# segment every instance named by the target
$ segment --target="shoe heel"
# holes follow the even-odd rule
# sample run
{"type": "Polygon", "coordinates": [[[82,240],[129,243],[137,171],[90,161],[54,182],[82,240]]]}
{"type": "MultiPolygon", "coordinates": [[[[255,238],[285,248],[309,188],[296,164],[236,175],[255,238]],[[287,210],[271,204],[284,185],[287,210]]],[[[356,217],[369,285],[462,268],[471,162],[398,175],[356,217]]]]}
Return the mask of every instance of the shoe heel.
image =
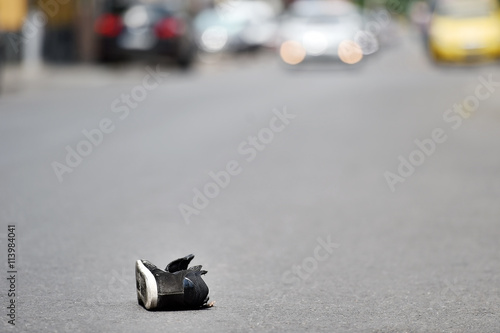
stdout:
{"type": "Polygon", "coordinates": [[[158,292],[156,280],[151,272],[144,265],[141,260],[137,260],[135,265],[136,279],[136,286],[138,301],[139,304],[144,306],[148,311],[157,307],[158,299],[158,292]]]}

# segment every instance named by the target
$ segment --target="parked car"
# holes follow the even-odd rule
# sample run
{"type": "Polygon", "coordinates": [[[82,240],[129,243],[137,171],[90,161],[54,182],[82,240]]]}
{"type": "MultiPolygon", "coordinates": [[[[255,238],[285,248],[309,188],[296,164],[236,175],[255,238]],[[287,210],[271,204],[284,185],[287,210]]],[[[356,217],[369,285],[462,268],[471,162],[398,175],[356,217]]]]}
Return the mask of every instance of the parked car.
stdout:
{"type": "Polygon", "coordinates": [[[498,2],[494,0],[438,0],[433,3],[432,12],[428,30],[428,47],[432,58],[437,61],[458,62],[479,61],[498,58],[500,55],[500,12],[498,2]]]}
{"type": "MultiPolygon", "coordinates": [[[[361,45],[355,41],[356,35],[363,32],[363,18],[357,6],[345,1],[309,1],[303,0],[294,2],[283,17],[278,36],[278,41],[280,56],[284,63],[291,65],[297,65],[312,60],[339,60],[345,63],[352,64],[359,62],[363,57],[363,50],[361,45]]],[[[367,33],[364,37],[365,42],[367,37],[371,39],[375,38],[367,33]]]]}
{"type": "Polygon", "coordinates": [[[111,62],[134,56],[157,56],[173,58],[180,66],[187,67],[192,63],[196,50],[190,20],[182,11],[178,11],[161,4],[147,4],[134,3],[130,5],[112,8],[101,15],[95,22],[95,32],[99,35],[100,53],[100,60],[104,62],[111,62]]]}
{"type": "Polygon", "coordinates": [[[2,84],[3,78],[2,80],[4,67],[5,59],[5,40],[4,35],[1,31],[0,34],[0,94],[1,94],[3,86],[2,84]]]}

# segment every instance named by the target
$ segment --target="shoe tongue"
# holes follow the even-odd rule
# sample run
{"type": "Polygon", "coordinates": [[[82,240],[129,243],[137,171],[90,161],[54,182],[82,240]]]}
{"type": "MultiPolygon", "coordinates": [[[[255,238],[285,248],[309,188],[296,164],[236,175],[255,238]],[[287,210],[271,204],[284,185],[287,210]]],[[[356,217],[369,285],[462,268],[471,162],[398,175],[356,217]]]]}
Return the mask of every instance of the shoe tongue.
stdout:
{"type": "Polygon", "coordinates": [[[189,264],[194,257],[194,256],[195,255],[191,254],[181,258],[177,259],[173,261],[166,266],[165,271],[173,273],[178,271],[187,270],[189,265],[189,264]]]}

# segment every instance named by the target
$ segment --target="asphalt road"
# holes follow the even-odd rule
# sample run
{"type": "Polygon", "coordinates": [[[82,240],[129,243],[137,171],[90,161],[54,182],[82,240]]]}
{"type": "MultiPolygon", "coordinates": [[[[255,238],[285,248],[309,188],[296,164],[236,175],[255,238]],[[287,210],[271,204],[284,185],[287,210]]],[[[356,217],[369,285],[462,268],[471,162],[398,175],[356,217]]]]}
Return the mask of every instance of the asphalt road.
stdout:
{"type": "Polygon", "coordinates": [[[500,86],[492,84],[478,88],[485,79],[500,82],[500,69],[497,64],[464,68],[436,68],[428,63],[416,39],[407,39],[402,44],[380,53],[356,69],[340,70],[286,71],[270,56],[246,57],[223,64],[199,67],[187,75],[171,67],[161,67],[158,87],[143,63],[119,70],[87,66],[72,68],[47,68],[27,85],[12,71],[0,104],[0,191],[2,280],[0,330],[36,332],[271,332],[500,332],[500,86]],[[148,312],[136,304],[134,260],[147,259],[161,266],[190,252],[196,255],[193,264],[203,264],[215,307],[202,311],[148,312]],[[7,260],[8,226],[15,225],[16,262],[15,301],[16,307],[15,328],[8,323],[9,288],[7,260]],[[477,108],[465,118],[448,110],[465,100],[477,108]],[[88,155],[66,159],[70,149],[88,155]],[[94,144],[82,133],[85,129],[93,134],[94,144]],[[136,96],[127,102],[122,93],[136,96]],[[220,186],[212,179],[218,174],[220,186]]]}

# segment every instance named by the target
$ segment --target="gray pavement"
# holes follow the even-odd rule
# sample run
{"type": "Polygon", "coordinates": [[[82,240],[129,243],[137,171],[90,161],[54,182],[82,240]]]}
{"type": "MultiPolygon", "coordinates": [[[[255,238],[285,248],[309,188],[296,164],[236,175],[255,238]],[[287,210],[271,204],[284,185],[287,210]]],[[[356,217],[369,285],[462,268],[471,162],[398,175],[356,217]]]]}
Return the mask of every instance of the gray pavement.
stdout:
{"type": "Polygon", "coordinates": [[[16,225],[16,327],[12,327],[6,314],[1,315],[0,331],[53,332],[304,332],[500,332],[500,112],[500,86],[492,84],[478,88],[491,75],[493,81],[500,82],[499,64],[461,68],[435,67],[429,64],[415,38],[407,38],[404,42],[373,57],[359,68],[344,70],[286,71],[269,54],[211,66],[199,66],[188,75],[168,66],[160,68],[169,75],[157,77],[161,84],[150,90],[138,88],[155,65],[137,64],[120,70],[88,66],[61,69],[46,68],[28,82],[16,68],[9,70],[6,92],[0,99],[1,245],[3,261],[1,304],[5,312],[8,305],[7,225],[16,225]],[[162,266],[187,253],[195,253],[194,264],[203,264],[215,307],[202,311],[147,312],[136,304],[134,262],[142,257],[162,266]],[[478,108],[468,118],[446,111],[465,100],[478,108]],[[89,141],[81,131],[101,129],[90,146],[80,142],[89,141]],[[66,162],[67,146],[86,155],[66,162]],[[132,92],[138,98],[127,103],[119,99],[132,92]],[[206,188],[210,197],[196,199],[196,193],[206,188]],[[400,158],[419,164],[403,166],[400,158]],[[209,175],[219,174],[220,187],[209,175]],[[59,180],[53,162],[58,164],[59,180]]]}

